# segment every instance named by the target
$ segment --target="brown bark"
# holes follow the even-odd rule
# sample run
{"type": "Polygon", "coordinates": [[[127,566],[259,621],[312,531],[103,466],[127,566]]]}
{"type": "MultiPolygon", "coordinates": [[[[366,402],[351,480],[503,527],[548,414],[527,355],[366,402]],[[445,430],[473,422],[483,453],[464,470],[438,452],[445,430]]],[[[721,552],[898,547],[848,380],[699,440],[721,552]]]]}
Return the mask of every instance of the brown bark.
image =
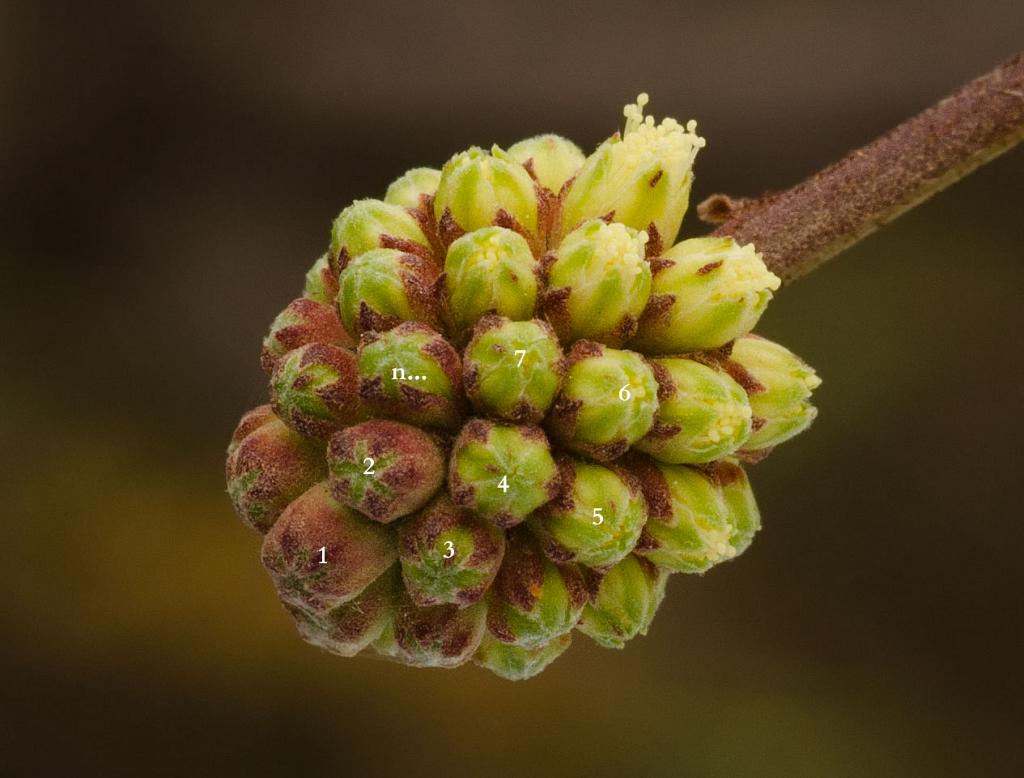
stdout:
{"type": "Polygon", "coordinates": [[[805,274],[865,236],[1024,140],[1024,51],[943,100],[791,189],[754,199],[735,199],[715,194],[697,206],[701,219],[719,225],[713,233],[730,236],[744,244],[753,242],[771,269],[787,283],[805,274]]]}

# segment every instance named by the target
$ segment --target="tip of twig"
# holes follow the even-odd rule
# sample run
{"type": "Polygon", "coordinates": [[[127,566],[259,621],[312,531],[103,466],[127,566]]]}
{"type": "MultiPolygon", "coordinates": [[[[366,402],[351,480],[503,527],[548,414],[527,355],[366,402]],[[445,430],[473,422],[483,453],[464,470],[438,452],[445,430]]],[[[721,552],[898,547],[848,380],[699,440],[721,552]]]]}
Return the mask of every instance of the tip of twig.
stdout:
{"type": "Polygon", "coordinates": [[[698,217],[705,223],[715,225],[724,223],[745,207],[753,202],[753,198],[733,198],[727,195],[719,193],[708,197],[697,206],[698,217]]]}

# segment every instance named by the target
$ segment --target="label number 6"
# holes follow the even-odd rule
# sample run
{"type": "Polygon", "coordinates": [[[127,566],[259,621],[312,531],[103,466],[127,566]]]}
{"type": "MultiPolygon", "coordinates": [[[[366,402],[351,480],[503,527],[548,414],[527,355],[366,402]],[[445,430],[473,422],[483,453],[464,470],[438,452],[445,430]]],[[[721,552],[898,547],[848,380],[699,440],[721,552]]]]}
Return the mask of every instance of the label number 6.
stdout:
{"type": "Polygon", "coordinates": [[[626,401],[630,400],[632,396],[629,390],[629,384],[627,384],[622,386],[618,392],[618,396],[620,400],[626,401]]]}

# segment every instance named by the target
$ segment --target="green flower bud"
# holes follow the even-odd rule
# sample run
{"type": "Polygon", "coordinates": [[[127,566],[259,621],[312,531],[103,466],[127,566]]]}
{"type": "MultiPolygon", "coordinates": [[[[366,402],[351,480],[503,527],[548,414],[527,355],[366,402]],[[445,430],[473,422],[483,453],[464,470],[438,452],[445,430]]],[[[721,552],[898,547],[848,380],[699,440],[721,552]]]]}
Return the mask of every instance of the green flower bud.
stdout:
{"type": "Polygon", "coordinates": [[[652,360],[661,391],[661,400],[658,418],[646,436],[635,447],[661,461],[674,464],[695,464],[709,462],[731,454],[741,447],[750,435],[752,427],[752,412],[744,389],[726,373],[686,358],[666,358],[652,360]]]}
{"type": "Polygon", "coordinates": [[[444,454],[433,436],[415,427],[388,420],[371,420],[337,432],[331,436],[327,451],[327,461],[332,495],[340,502],[381,523],[387,523],[413,512],[425,504],[443,484],[445,472],[444,454]]]}
{"type": "Polygon", "coordinates": [[[275,416],[269,405],[263,405],[249,412],[241,419],[229,445],[226,466],[227,490],[236,512],[245,523],[262,533],[267,532],[290,502],[323,477],[324,466],[321,451],[289,428],[275,416]]]}
{"type": "Polygon", "coordinates": [[[591,600],[585,607],[577,629],[605,648],[622,649],[626,642],[639,635],[645,635],[664,597],[669,572],[631,553],[602,575],[596,575],[591,600]]]}
{"type": "Polygon", "coordinates": [[[436,325],[439,321],[437,296],[434,288],[440,271],[433,260],[391,249],[375,249],[360,255],[341,272],[338,302],[341,319],[347,331],[357,337],[365,332],[389,330],[403,321],[422,321],[436,325]]]}
{"type": "Polygon", "coordinates": [[[283,604],[292,617],[300,634],[305,641],[337,655],[348,657],[354,656],[378,639],[390,622],[401,584],[396,568],[392,568],[367,586],[358,596],[325,613],[318,613],[287,603],[283,604]]]}
{"type": "Polygon", "coordinates": [[[555,134],[545,134],[521,141],[508,148],[508,156],[523,165],[536,181],[554,194],[558,194],[566,183],[575,176],[584,163],[585,157],[582,151],[572,142],[555,134]]]}
{"type": "Polygon", "coordinates": [[[535,236],[538,231],[538,200],[533,181],[523,166],[495,145],[489,154],[481,148],[473,147],[452,157],[443,167],[433,206],[443,240],[447,244],[463,233],[494,225],[520,230],[535,236]]]}
{"type": "Polygon", "coordinates": [[[594,340],[613,346],[619,346],[635,334],[639,317],[647,304],[652,282],[650,265],[645,258],[646,233],[636,231],[618,223],[609,224],[597,219],[586,222],[568,235],[559,245],[553,262],[547,269],[548,290],[544,296],[544,311],[560,338],[567,343],[583,338],[594,340]]]}
{"type": "Polygon", "coordinates": [[[331,255],[338,270],[344,270],[350,261],[371,250],[380,248],[393,249],[431,259],[432,255],[429,241],[417,219],[403,207],[374,199],[364,199],[356,201],[344,209],[333,222],[331,236],[331,255]]]}
{"type": "Polygon", "coordinates": [[[525,680],[538,674],[568,649],[572,641],[572,632],[568,632],[546,643],[533,648],[525,648],[513,644],[503,643],[486,632],[473,659],[475,664],[486,669],[507,680],[525,680]]]}
{"type": "Polygon", "coordinates": [[[365,419],[365,409],[358,396],[356,356],[349,350],[322,343],[312,343],[289,352],[279,360],[270,380],[272,402],[275,413],[291,427],[305,437],[325,440],[334,430],[365,419]]]}
{"type": "Polygon", "coordinates": [[[470,660],[480,643],[485,630],[486,610],[482,602],[463,608],[450,604],[422,607],[417,607],[407,595],[403,595],[390,623],[373,646],[380,654],[406,664],[419,667],[456,667],[470,660]]]}
{"type": "Polygon", "coordinates": [[[562,489],[558,496],[535,513],[529,520],[529,527],[539,539],[547,556],[558,563],[575,562],[594,568],[608,568],[626,557],[635,547],[647,518],[647,510],[640,482],[626,468],[598,465],[564,458],[559,461],[562,489]]]}
{"type": "Polygon", "coordinates": [[[754,335],[737,338],[732,348],[731,362],[726,365],[747,391],[754,418],[754,431],[743,446],[743,453],[764,452],[806,430],[817,415],[817,409],[809,402],[812,391],[822,382],[813,369],[785,347],[754,335]]]}
{"type": "Polygon", "coordinates": [[[362,398],[383,415],[418,425],[447,428],[457,428],[463,414],[462,370],[458,353],[441,335],[426,325],[416,322],[406,322],[387,332],[371,332],[363,336],[358,352],[359,392],[362,398]]]}
{"type": "Polygon", "coordinates": [[[299,298],[290,303],[272,322],[270,330],[263,342],[261,357],[261,365],[266,373],[271,373],[281,358],[287,353],[304,345],[314,343],[323,343],[346,348],[354,347],[354,342],[342,326],[337,314],[332,306],[319,303],[307,298],[299,298]]]}
{"type": "Polygon", "coordinates": [[[525,239],[517,233],[502,227],[485,227],[470,232],[453,242],[448,250],[445,262],[444,286],[447,302],[446,311],[453,330],[461,340],[484,314],[492,312],[517,320],[532,318],[536,306],[538,285],[535,269],[537,264],[525,239]]]}
{"type": "Polygon", "coordinates": [[[781,282],[769,271],[752,245],[740,246],[730,238],[703,237],[682,241],[652,263],[653,275],[652,295],[639,323],[638,333],[629,345],[650,354],[669,354],[718,348],[753,329],[781,282]]]}
{"type": "Polygon", "coordinates": [[[516,322],[490,314],[479,321],[463,356],[463,373],[466,393],[478,412],[520,423],[538,423],[543,419],[554,400],[564,372],[564,358],[557,338],[549,325],[539,320],[516,322]]]}
{"type": "Polygon", "coordinates": [[[569,189],[562,207],[562,235],[587,219],[612,215],[614,220],[638,230],[645,230],[658,245],[671,245],[678,231],[687,207],[692,180],[691,170],[696,154],[704,145],[704,139],[695,134],[696,122],[690,121],[684,126],[669,117],[656,126],[653,117],[643,117],[643,109],[648,101],[647,94],[640,94],[636,103],[625,108],[626,126],[621,138],[617,134],[604,143],[586,160],[569,189]]]}
{"type": "Polygon", "coordinates": [[[384,201],[389,204],[400,206],[409,209],[421,209],[426,210],[437,189],[441,174],[439,170],[428,168],[415,168],[408,171],[390,184],[385,195],[384,201]]]}
{"type": "Polygon", "coordinates": [[[413,601],[420,606],[450,603],[463,607],[479,601],[495,577],[504,553],[504,533],[493,525],[456,506],[447,495],[441,494],[420,512],[399,527],[399,554],[405,587],[413,601]]]}
{"type": "Polygon", "coordinates": [[[650,367],[640,354],[630,351],[611,349],[592,341],[578,341],[569,353],[567,375],[549,420],[549,429],[566,447],[600,461],[610,461],[624,454],[630,446],[644,436],[653,424],[658,405],[658,384],[650,367]]]}
{"type": "Polygon", "coordinates": [[[306,274],[303,297],[319,303],[334,307],[339,290],[338,277],[331,266],[328,253],[325,253],[316,261],[306,274]]]}
{"type": "Polygon", "coordinates": [[[633,463],[633,470],[641,480],[648,507],[649,518],[635,552],[659,566],[675,572],[702,573],[717,563],[734,558],[748,547],[761,523],[755,501],[743,470],[733,462],[723,461],[698,469],[680,465],[670,465],[639,457],[633,463]]]}
{"type": "Polygon", "coordinates": [[[308,611],[325,612],[353,599],[397,561],[397,549],[394,536],[387,528],[363,518],[332,498],[325,481],[312,487],[288,505],[265,538],[261,557],[283,601],[308,611]]]}
{"type": "Polygon", "coordinates": [[[491,635],[499,641],[530,649],[539,647],[567,633],[577,624],[588,596],[582,573],[576,565],[558,565],[546,557],[533,537],[523,527],[509,534],[505,558],[488,596],[487,626],[491,635]]]}
{"type": "Polygon", "coordinates": [[[559,489],[558,469],[551,455],[549,442],[540,427],[499,425],[482,419],[471,419],[465,425],[454,443],[449,468],[449,491],[455,503],[476,513],[500,527],[510,527],[523,521],[528,514],[554,497],[559,489]]]}

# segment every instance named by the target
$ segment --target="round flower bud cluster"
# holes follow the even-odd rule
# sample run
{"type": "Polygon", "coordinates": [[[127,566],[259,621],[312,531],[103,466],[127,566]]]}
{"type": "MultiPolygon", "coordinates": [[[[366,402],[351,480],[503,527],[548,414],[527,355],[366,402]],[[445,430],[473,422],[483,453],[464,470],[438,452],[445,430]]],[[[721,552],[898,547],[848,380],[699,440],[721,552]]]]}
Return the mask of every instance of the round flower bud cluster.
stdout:
{"type": "Polygon", "coordinates": [[[753,246],[715,237],[676,240],[693,181],[692,164],[703,143],[693,124],[644,117],[645,94],[625,109],[626,126],[587,157],[569,140],[547,134],[488,151],[475,147],[454,156],[440,169],[415,168],[393,182],[382,199],[356,200],[335,219],[326,251],[307,272],[303,294],[273,320],[259,359],[269,378],[269,402],[244,415],[230,442],[226,469],[229,495],[241,519],[263,535],[262,561],[302,638],[342,657],[367,651],[414,666],[453,667],[470,661],[509,680],[532,677],[566,651],[575,633],[613,649],[648,631],[672,573],[700,573],[745,551],[761,523],[743,464],[754,462],[810,425],[816,413],[809,396],[820,382],[813,370],[787,349],[750,333],[779,285],[753,246]]]}

